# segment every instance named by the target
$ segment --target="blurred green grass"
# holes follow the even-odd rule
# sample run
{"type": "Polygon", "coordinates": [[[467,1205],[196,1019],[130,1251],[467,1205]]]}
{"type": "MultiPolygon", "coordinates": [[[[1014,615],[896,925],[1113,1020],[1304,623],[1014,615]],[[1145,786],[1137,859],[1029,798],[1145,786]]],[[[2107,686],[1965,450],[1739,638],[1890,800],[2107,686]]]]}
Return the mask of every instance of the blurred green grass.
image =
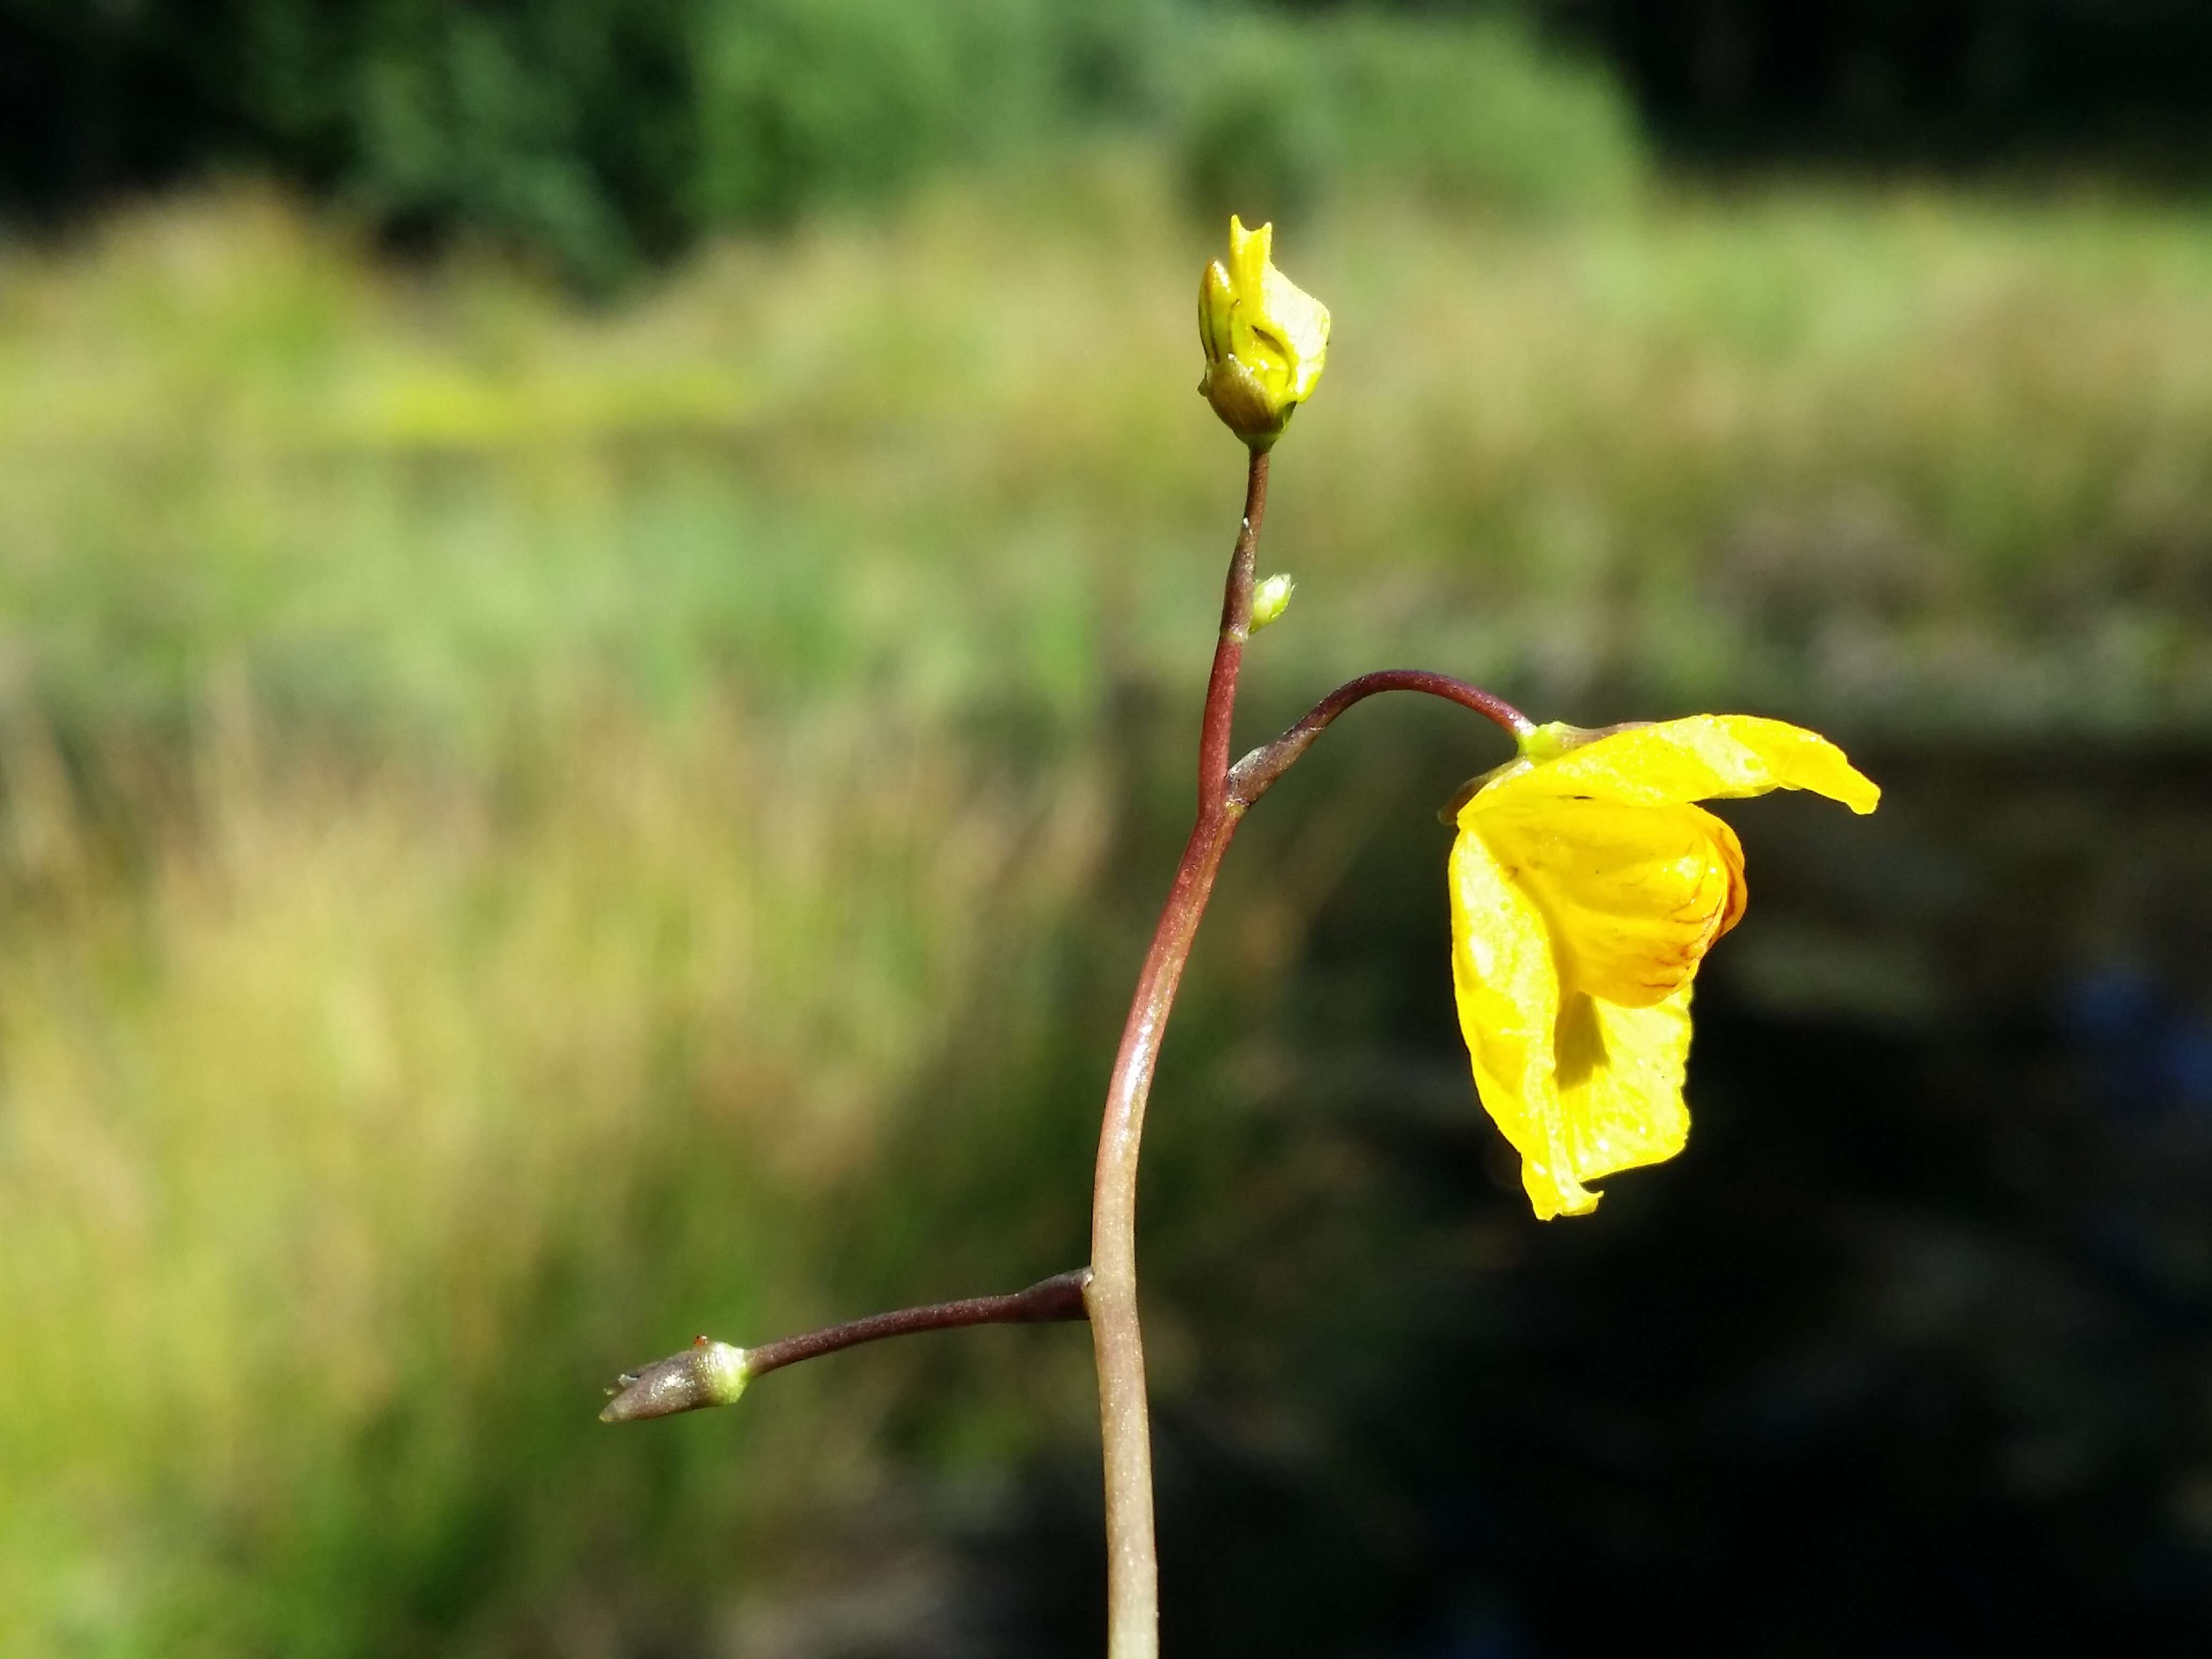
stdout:
{"type": "MultiPolygon", "coordinates": [[[[0,1648],[89,1655],[603,1650],[624,1632],[722,1628],[755,1599],[833,1572],[837,1543],[904,1493],[980,1489],[1022,1450],[1083,1437],[1088,1354],[1072,1333],[1009,1333],[783,1377],[743,1412],[618,1435],[589,1423],[601,1376],[707,1329],[740,1342],[884,1302],[1012,1285],[1077,1258],[1096,1090],[1156,870],[1124,860],[1176,818],[1241,466],[1193,388],[1192,289],[1220,230],[1189,221],[1165,165],[1107,149],[1045,170],[933,187],[892,220],[821,220],[780,241],[723,244],[620,311],[586,311],[496,263],[382,270],[339,231],[250,189],[128,213],[64,251],[0,253],[0,1311],[20,1388],[0,1435],[0,1648]]],[[[2212,227],[2172,207],[1809,186],[1724,198],[1676,191],[1571,222],[1507,222],[1382,196],[1279,228],[1279,256],[1337,315],[1330,377],[1281,447],[1265,562],[1298,574],[1298,601],[1257,647],[1246,729],[1256,738],[1340,676],[1389,661],[1452,669],[1570,720],[1737,705],[1808,719],[1850,737],[2138,741],[2212,728],[2212,227]]],[[[1208,1030],[1257,1018],[1307,911],[1249,877],[1193,991],[1208,1030]]],[[[1216,1251],[1253,1218],[1214,1215],[1206,1140],[1167,1131],[1164,1253],[1216,1251]]],[[[1264,856],[1325,872],[1358,815],[1297,795],[1314,827],[1264,856]]]]}

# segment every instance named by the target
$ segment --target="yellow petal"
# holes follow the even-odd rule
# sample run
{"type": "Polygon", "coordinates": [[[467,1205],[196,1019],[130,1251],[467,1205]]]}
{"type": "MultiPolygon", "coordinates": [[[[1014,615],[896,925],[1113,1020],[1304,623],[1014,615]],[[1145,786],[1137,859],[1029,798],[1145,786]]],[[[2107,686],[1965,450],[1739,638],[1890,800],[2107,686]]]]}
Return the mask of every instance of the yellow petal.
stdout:
{"type": "Polygon", "coordinates": [[[1591,1180],[1623,1170],[1666,1160],[1680,1152],[1686,1140],[1689,1117],[1681,1091],[1691,1036],[1690,987],[1686,981],[1673,994],[1650,1006],[1631,1008],[1587,995],[1569,996],[1563,1005],[1556,1040],[1557,1084],[1571,1170],[1578,1180],[1591,1180]]]}
{"type": "Polygon", "coordinates": [[[1274,283],[1285,282],[1271,264],[1272,222],[1249,232],[1231,216],[1230,274],[1235,301],[1231,337],[1233,354],[1262,388],[1270,404],[1279,407],[1286,401],[1293,377],[1296,355],[1269,307],[1274,283]]]}
{"type": "Polygon", "coordinates": [[[1454,844],[1449,867],[1455,993],[1480,1097],[1522,1159],[1523,1186],[1538,1219],[1588,1212],[1600,1199],[1581,1183],[1608,1173],[1672,1157],[1683,1146],[1688,1125],[1680,1089],[1690,1036],[1687,983],[1648,1007],[1629,1008],[1559,986],[1552,933],[1535,900],[1510,878],[1480,835],[1464,830],[1454,844]]]}
{"type": "Polygon", "coordinates": [[[1581,991],[1630,1008],[1648,1008],[1686,985],[1710,945],[1741,915],[1744,897],[1741,848],[1729,826],[1696,805],[1639,806],[1595,799],[1507,799],[1468,817],[1467,828],[1487,843],[1503,875],[1532,896],[1550,928],[1562,992],[1581,991]]]}
{"type": "Polygon", "coordinates": [[[1701,715],[1622,730],[1508,775],[1470,800],[1462,815],[1516,799],[1578,796],[1636,805],[1656,805],[1760,794],[1778,788],[1808,789],[1839,801],[1860,814],[1874,811],[1881,795],[1877,787],[1850,766],[1840,750],[1817,734],[1781,721],[1747,715],[1701,715]]]}
{"type": "Polygon", "coordinates": [[[1481,1103],[1522,1159],[1523,1183],[1538,1218],[1589,1211],[1597,1200],[1574,1179],[1554,1076],[1553,1048],[1560,997],[1548,928],[1534,902],[1509,878],[1480,836],[1463,830],[1455,841],[1448,866],[1455,1001],[1481,1103]]]}
{"type": "Polygon", "coordinates": [[[1326,307],[1296,285],[1270,263],[1263,270],[1263,295],[1261,313],[1266,330],[1272,334],[1288,367],[1289,379],[1285,395],[1294,403],[1310,396],[1323,371],[1331,319],[1326,307]]]}

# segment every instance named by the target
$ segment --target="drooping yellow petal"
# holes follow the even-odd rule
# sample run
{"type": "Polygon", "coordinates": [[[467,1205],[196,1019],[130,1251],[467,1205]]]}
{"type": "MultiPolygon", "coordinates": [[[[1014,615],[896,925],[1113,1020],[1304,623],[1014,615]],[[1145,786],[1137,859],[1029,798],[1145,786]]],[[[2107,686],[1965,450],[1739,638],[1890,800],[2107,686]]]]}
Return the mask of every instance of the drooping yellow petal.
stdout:
{"type": "Polygon", "coordinates": [[[1700,715],[1622,729],[1559,755],[1510,771],[1469,801],[1461,814],[1524,799],[1584,797],[1633,805],[1658,805],[1762,794],[1776,789],[1808,789],[1837,800],[1862,814],[1875,810],[1880,788],[1850,765],[1840,749],[1819,735],[1782,721],[1747,715],[1700,715]]]}
{"type": "Polygon", "coordinates": [[[1510,878],[1480,836],[1463,830],[1455,841],[1448,866],[1455,997],[1480,1102],[1522,1158],[1523,1184],[1538,1218],[1588,1212],[1597,1200],[1573,1178],[1554,1076],[1553,1047],[1561,999],[1548,927],[1534,901],[1510,878]]]}
{"type": "Polygon", "coordinates": [[[1671,1157],[1683,1146],[1688,1124],[1680,1087],[1690,1035],[1687,982],[1650,1006],[1627,1008],[1560,985],[1553,933],[1540,906],[1477,832],[1463,830],[1450,854],[1449,874],[1455,994],[1480,1101],[1522,1159],[1522,1182],[1538,1219],[1588,1212],[1600,1198],[1581,1183],[1608,1173],[1671,1157]]]}
{"type": "Polygon", "coordinates": [[[1550,929],[1562,991],[1581,991],[1630,1008],[1648,1008],[1686,985],[1709,947],[1741,914],[1745,893],[1741,846],[1729,825],[1696,805],[1636,806],[1601,799],[1510,798],[1465,815],[1466,829],[1487,843],[1502,872],[1534,900],[1550,929]]]}
{"type": "Polygon", "coordinates": [[[1577,1180],[1593,1180],[1615,1171],[1666,1160],[1683,1149],[1689,1120],[1681,1090],[1692,1031],[1689,1008],[1692,988],[1686,980],[1673,994],[1650,1006],[1629,1008],[1585,994],[1570,996],[1564,1001],[1555,1045],[1557,1085],[1571,1169],[1577,1180]]]}

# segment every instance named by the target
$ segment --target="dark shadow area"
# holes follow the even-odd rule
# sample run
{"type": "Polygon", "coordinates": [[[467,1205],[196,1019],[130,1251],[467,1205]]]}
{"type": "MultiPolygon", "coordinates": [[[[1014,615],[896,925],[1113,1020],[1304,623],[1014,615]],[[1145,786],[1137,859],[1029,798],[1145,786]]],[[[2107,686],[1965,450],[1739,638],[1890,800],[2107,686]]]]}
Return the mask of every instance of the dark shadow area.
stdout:
{"type": "Polygon", "coordinates": [[[2212,122],[2203,91],[2212,64],[2212,14],[2186,0],[1540,0],[1538,9],[1567,33],[1596,45],[1632,87],[1644,112],[1674,153],[1732,163],[1814,160],[1834,164],[2100,168],[2152,179],[2203,180],[2204,142],[2212,122]]]}

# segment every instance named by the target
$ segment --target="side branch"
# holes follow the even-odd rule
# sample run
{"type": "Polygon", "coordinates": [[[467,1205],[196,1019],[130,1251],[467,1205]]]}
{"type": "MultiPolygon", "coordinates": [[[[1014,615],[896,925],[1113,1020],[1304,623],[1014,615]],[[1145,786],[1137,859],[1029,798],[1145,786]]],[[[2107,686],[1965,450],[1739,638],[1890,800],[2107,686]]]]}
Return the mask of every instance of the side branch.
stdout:
{"type": "Polygon", "coordinates": [[[1379,693],[1401,690],[1423,693],[1454,702],[1491,720],[1518,740],[1535,727],[1520,710],[1495,695],[1454,678],[1435,672],[1407,669],[1378,671],[1349,681],[1326,696],[1310,712],[1273,742],[1250,751],[1229,771],[1229,799],[1243,807],[1255,802],[1297,760],[1334,719],[1355,704],[1379,693]]]}
{"type": "Polygon", "coordinates": [[[736,1403],[750,1381],[767,1371],[850,1346],[901,1335],[984,1324],[1049,1322],[1086,1319],[1091,1270],[1087,1267],[1054,1276],[1013,1294],[973,1297],[878,1314],[745,1350],[700,1336],[690,1348],[620,1376],[600,1420],[629,1421],[736,1403]]]}
{"type": "Polygon", "coordinates": [[[837,1350],[890,1337],[977,1325],[1079,1321],[1088,1318],[1084,1293],[1092,1274],[1087,1267],[1052,1277],[1016,1293],[979,1297],[880,1313],[806,1334],[787,1337],[748,1351],[748,1372],[752,1376],[837,1350]]]}

